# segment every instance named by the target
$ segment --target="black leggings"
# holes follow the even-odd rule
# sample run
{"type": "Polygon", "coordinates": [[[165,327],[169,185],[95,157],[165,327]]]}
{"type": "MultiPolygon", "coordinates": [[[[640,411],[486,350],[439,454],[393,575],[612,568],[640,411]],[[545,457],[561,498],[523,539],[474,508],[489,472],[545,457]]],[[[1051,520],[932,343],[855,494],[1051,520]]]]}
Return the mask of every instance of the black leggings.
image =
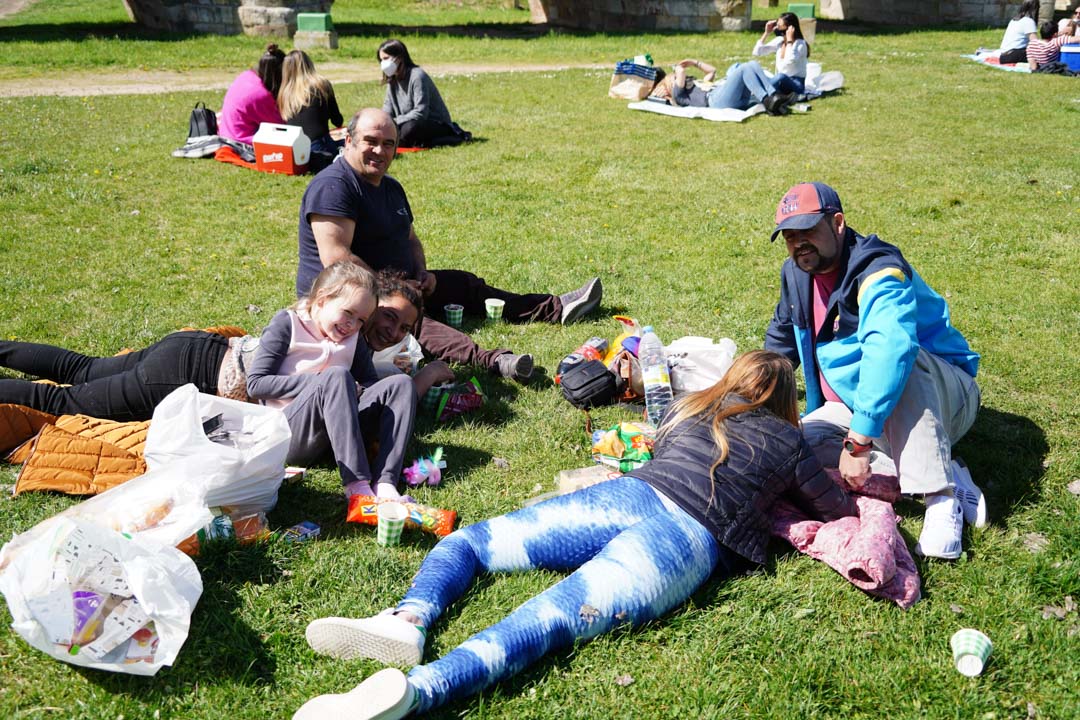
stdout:
{"type": "Polygon", "coordinates": [[[91,357],[49,345],[4,341],[0,343],[0,366],[72,386],[62,387],[16,379],[0,379],[0,402],[23,405],[55,415],[80,414],[120,421],[145,420],[151,418],[155,407],[172,391],[185,384],[194,383],[202,393],[216,394],[219,369],[228,348],[228,339],[222,336],[198,331],[185,331],[172,334],[143,350],[113,357],[91,357]]]}
{"type": "Polygon", "coordinates": [[[1000,53],[999,58],[999,63],[1005,64],[1020,63],[1026,63],[1028,59],[1025,46],[1025,48],[1013,49],[1000,53]]]}

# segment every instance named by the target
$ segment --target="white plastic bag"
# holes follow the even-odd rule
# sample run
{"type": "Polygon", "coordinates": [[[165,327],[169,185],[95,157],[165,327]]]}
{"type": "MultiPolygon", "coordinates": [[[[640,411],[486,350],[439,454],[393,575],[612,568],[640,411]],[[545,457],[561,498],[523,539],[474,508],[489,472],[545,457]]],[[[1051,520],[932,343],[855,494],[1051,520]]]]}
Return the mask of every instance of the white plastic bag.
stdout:
{"type": "Polygon", "coordinates": [[[694,336],[686,336],[676,340],[664,348],[669,365],[672,390],[675,395],[706,389],[721,379],[733,362],[737,349],[735,343],[728,338],[722,338],[718,343],[709,338],[694,336]]]}
{"type": "Polygon", "coordinates": [[[200,574],[191,559],[175,548],[129,537],[83,519],[57,516],[32,529],[29,540],[19,536],[4,548],[6,557],[12,543],[22,547],[0,573],[0,591],[5,597],[13,619],[12,628],[32,646],[63,662],[109,671],[152,676],[162,667],[173,663],[188,634],[192,612],[203,590],[200,574]]]}
{"type": "Polygon", "coordinates": [[[282,482],[291,435],[286,418],[281,410],[200,393],[194,385],[189,384],[177,389],[165,398],[155,410],[146,441],[144,456],[150,470],[167,468],[187,475],[187,481],[202,488],[205,505],[227,507],[236,512],[268,512],[276,503],[278,490],[282,482]],[[202,423],[220,415],[219,433],[227,434],[229,442],[225,444],[209,440],[202,423]]]}

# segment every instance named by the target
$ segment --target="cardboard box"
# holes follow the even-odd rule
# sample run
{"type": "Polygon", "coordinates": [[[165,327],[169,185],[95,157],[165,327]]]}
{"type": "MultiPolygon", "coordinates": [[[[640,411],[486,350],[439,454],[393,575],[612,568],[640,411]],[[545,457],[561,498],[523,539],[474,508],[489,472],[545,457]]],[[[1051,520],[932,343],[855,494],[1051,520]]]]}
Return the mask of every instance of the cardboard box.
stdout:
{"type": "Polygon", "coordinates": [[[310,158],[310,141],[300,127],[268,123],[262,123],[253,138],[253,144],[256,157],[256,168],[262,172],[292,175],[299,175],[306,172],[310,158]]]}

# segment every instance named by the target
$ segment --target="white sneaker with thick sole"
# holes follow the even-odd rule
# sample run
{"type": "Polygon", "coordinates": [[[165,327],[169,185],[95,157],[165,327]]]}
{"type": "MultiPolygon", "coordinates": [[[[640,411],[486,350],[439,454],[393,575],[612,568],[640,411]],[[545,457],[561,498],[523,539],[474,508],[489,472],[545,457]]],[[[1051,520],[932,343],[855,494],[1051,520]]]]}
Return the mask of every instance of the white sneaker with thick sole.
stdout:
{"type": "Polygon", "coordinates": [[[919,540],[915,547],[915,552],[923,556],[950,560],[959,558],[962,550],[961,541],[964,518],[960,502],[952,494],[934,494],[925,496],[926,510],[919,540]]]}
{"type": "Polygon", "coordinates": [[[293,720],[398,720],[410,714],[417,704],[417,693],[408,683],[404,674],[396,668],[387,668],[372,675],[346,694],[327,694],[315,697],[306,702],[293,716],[293,720]]]}
{"type": "Polygon", "coordinates": [[[421,628],[392,614],[392,609],[372,617],[356,619],[335,617],[323,618],[312,621],[306,629],[306,640],[314,651],[339,659],[369,658],[388,664],[404,665],[410,667],[419,664],[422,658],[425,636],[421,628]]]}
{"type": "Polygon", "coordinates": [[[955,486],[954,491],[955,496],[963,508],[964,521],[977,528],[985,527],[988,523],[988,514],[986,501],[983,493],[979,487],[974,484],[969,471],[963,461],[955,459],[952,462],[952,472],[955,486]]]}

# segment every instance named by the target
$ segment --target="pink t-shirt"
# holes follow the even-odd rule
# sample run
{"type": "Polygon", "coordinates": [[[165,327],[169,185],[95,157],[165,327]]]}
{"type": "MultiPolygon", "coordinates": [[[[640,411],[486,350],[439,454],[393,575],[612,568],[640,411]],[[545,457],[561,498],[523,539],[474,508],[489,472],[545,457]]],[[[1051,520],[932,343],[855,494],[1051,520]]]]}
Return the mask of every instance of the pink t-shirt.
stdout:
{"type": "MultiPolygon", "coordinates": [[[[839,269],[828,273],[812,275],[813,287],[813,317],[815,342],[825,321],[828,300],[834,289],[839,276],[839,269]]],[[[818,371],[819,381],[826,401],[843,402],[828,383],[819,367],[818,371]]]]}
{"type": "Polygon", "coordinates": [[[247,70],[239,75],[226,92],[218,118],[218,134],[223,137],[251,145],[253,137],[262,122],[284,124],[273,95],[266,89],[258,75],[252,70],[247,70]]]}

